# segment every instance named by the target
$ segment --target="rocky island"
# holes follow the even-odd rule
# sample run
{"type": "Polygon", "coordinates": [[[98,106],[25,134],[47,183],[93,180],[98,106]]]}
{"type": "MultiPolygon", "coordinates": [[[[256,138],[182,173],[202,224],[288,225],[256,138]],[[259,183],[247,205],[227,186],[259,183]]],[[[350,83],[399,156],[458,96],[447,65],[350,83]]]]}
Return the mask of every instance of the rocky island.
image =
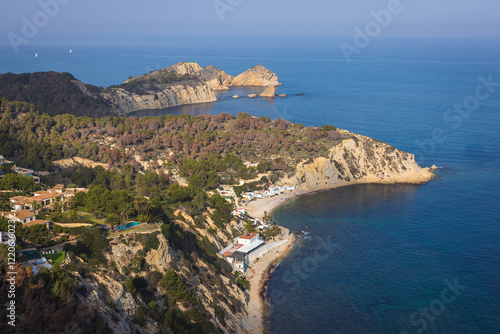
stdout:
{"type": "MultiPolygon", "coordinates": [[[[412,154],[401,151],[386,143],[328,125],[315,127],[241,113],[197,116],[119,117],[92,118],[87,116],[58,115],[57,105],[36,94],[41,78],[67,84],[62,105],[69,106],[81,99],[104,110],[123,113],[140,108],[157,108],[215,99],[214,91],[242,85],[267,87],[261,96],[272,96],[279,83],[275,74],[259,66],[234,78],[212,66],[203,68],[194,63],[180,63],[170,67],[127,80],[121,85],[102,89],[83,84],[69,74],[35,74],[22,80],[34,80],[31,87],[19,90],[43,108],[54,111],[56,117],[41,113],[36,105],[3,97],[0,101],[0,152],[3,163],[0,168],[6,174],[0,180],[0,231],[8,227],[8,219],[17,216],[9,210],[19,210],[20,214],[41,218],[30,223],[16,222],[16,235],[19,245],[28,252],[64,252],[61,262],[50,261],[51,270],[38,267],[25,256],[17,266],[19,307],[23,314],[19,326],[41,332],[66,331],[96,333],[172,333],[262,333],[264,287],[274,262],[289,250],[295,238],[289,231],[274,224],[265,213],[287,200],[311,192],[359,183],[426,183],[434,174],[416,163],[412,154]],[[251,239],[263,245],[257,259],[245,256],[243,243],[251,239]],[[13,162],[42,177],[40,186],[28,176],[17,176],[13,162]],[[231,249],[240,249],[240,256],[233,255],[231,249]],[[52,198],[48,205],[42,198],[52,198]]],[[[4,260],[0,265],[1,278],[5,283],[7,264],[4,260]]],[[[19,76],[4,77],[4,83],[18,83],[19,76]]],[[[1,93],[14,94],[15,89],[5,84],[1,93]]],[[[7,283],[0,286],[5,293],[7,283]]]]}

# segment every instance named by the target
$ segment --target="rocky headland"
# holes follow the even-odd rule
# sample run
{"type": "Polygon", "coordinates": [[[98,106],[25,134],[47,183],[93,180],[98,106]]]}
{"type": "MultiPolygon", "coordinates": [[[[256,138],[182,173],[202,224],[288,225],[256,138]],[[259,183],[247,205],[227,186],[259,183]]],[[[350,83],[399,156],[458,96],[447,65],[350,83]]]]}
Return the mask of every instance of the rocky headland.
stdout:
{"type": "Polygon", "coordinates": [[[258,96],[274,97],[274,87],[279,86],[277,75],[262,65],[258,65],[234,77],[211,65],[202,68],[198,63],[180,62],[169,67],[151,72],[137,77],[130,78],[120,85],[109,87],[100,95],[111,103],[120,111],[124,113],[147,109],[162,109],[177,106],[218,101],[214,91],[227,90],[237,86],[267,87],[265,91],[258,96]]]}

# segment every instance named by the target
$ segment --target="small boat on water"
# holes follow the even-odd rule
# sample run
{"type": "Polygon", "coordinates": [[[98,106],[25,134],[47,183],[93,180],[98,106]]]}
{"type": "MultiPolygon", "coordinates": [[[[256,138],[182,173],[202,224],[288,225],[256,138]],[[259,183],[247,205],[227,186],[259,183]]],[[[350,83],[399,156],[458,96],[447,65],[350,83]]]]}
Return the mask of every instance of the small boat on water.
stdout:
{"type": "Polygon", "coordinates": [[[305,236],[306,235],[310,233],[302,230],[302,232],[305,236]]]}
{"type": "Polygon", "coordinates": [[[38,58],[38,54],[36,52],[35,54],[35,58],[38,58]]]}

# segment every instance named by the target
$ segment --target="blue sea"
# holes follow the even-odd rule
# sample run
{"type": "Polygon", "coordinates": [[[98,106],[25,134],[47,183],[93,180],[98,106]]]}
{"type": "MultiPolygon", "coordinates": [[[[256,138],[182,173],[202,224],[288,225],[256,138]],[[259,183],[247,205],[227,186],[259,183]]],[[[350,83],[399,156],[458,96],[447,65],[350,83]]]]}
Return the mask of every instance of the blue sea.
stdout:
{"type": "Polygon", "coordinates": [[[230,95],[246,95],[256,89],[241,89],[219,93],[219,102],[154,111],[139,111],[134,116],[187,113],[191,115],[244,112],[315,126],[329,124],[381,140],[416,155],[417,162],[424,166],[438,165],[437,178],[426,185],[360,185],[313,194],[287,203],[274,211],[274,221],[301,235],[298,244],[273,273],[269,284],[270,306],[268,333],[500,333],[500,40],[389,40],[380,38],[354,56],[351,64],[345,61],[336,41],[330,40],[268,42],[246,46],[244,41],[218,46],[74,46],[44,46],[28,45],[17,55],[9,47],[0,47],[0,72],[67,71],[85,83],[103,86],[121,83],[130,75],[138,75],[182,61],[195,61],[204,66],[212,64],[234,76],[259,63],[276,72],[282,85],[277,92],[288,94],[288,98],[233,100],[230,95]]]}

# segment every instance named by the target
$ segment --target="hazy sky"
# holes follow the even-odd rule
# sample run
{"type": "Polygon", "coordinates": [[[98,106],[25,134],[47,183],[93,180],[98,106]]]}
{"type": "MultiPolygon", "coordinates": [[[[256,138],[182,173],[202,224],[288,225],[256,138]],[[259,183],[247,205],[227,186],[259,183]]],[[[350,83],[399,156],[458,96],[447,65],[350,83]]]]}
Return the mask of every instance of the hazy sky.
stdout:
{"type": "MultiPolygon", "coordinates": [[[[119,36],[126,38],[144,38],[177,36],[220,37],[238,36],[245,37],[344,37],[353,35],[355,26],[362,28],[373,19],[370,12],[387,9],[392,0],[243,0],[40,0],[0,0],[0,31],[2,44],[9,43],[8,34],[13,33],[23,37],[23,26],[35,23],[39,24],[38,33],[28,38],[40,41],[55,41],[69,37],[77,40],[83,36],[99,36],[103,39],[119,36]],[[42,3],[59,3],[57,10],[52,5],[43,10],[42,3]]],[[[392,15],[391,22],[380,31],[382,36],[467,37],[500,37],[500,0],[400,0],[400,13],[392,15]]]]}

